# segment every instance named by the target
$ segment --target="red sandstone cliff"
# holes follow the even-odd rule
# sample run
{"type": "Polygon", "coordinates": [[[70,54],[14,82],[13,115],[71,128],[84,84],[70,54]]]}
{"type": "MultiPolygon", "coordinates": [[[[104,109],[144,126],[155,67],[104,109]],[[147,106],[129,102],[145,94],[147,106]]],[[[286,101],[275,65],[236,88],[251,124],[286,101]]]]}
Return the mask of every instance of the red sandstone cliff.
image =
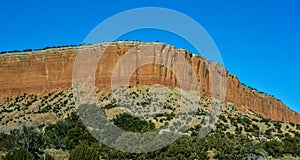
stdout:
{"type": "MultiPolygon", "coordinates": [[[[135,68],[143,58],[141,55],[146,52],[154,55],[153,61],[159,60],[159,57],[164,57],[170,62],[176,58],[177,54],[183,55],[192,67],[193,71],[197,77],[199,83],[198,88],[201,97],[216,97],[235,104],[240,110],[244,111],[249,109],[267,118],[275,120],[300,124],[300,115],[289,109],[280,101],[271,96],[260,93],[241,84],[236,76],[228,74],[228,71],[223,67],[215,63],[210,62],[198,56],[193,55],[184,50],[178,50],[171,46],[158,44],[158,48],[152,47],[142,47],[138,45],[140,43],[109,43],[98,64],[95,81],[98,88],[110,86],[112,75],[114,68],[120,59],[127,51],[136,52],[136,57],[134,61],[127,62],[135,68]],[[220,86],[214,87],[214,80],[220,81],[224,80],[225,87],[220,86]],[[216,92],[214,88],[224,89],[224,98],[216,92]]],[[[103,45],[91,45],[93,46],[70,47],[43,50],[31,52],[10,54],[0,56],[0,97],[17,96],[26,93],[45,94],[52,91],[63,90],[71,87],[74,62],[78,52],[88,55],[95,55],[103,50],[103,45]]],[[[150,85],[155,84],[159,84],[171,87],[179,86],[178,80],[174,74],[168,67],[160,65],[144,65],[136,70],[131,76],[130,80],[130,84],[145,84],[150,85]]],[[[189,85],[189,77],[182,77],[185,81],[189,85]]],[[[183,73],[185,68],[183,64],[183,73]]],[[[86,63],[90,63],[87,59],[86,63]]]]}

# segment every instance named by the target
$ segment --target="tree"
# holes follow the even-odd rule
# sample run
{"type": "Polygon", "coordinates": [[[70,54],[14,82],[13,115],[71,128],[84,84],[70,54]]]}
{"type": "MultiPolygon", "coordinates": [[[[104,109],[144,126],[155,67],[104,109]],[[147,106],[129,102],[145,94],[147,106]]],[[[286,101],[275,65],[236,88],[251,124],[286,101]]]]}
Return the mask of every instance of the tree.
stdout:
{"type": "Polygon", "coordinates": [[[71,150],[83,140],[87,140],[88,142],[92,143],[96,141],[96,139],[90,135],[81,121],[78,115],[74,113],[72,113],[69,117],[61,121],[58,121],[56,124],[50,125],[46,128],[45,135],[45,146],[48,148],[54,148],[59,149],[61,148],[67,150],[71,150]]]}
{"type": "Polygon", "coordinates": [[[285,153],[290,154],[294,156],[299,156],[300,154],[300,138],[298,137],[293,137],[293,138],[290,136],[286,136],[283,140],[285,148],[285,153]]]}
{"type": "Polygon", "coordinates": [[[69,160],[99,160],[99,155],[97,151],[98,150],[94,148],[89,146],[87,142],[85,141],[83,141],[71,151],[70,155],[69,160]]]}
{"type": "Polygon", "coordinates": [[[204,149],[199,143],[203,140],[196,136],[188,137],[190,136],[183,136],[175,141],[175,142],[166,147],[166,151],[165,152],[162,148],[160,155],[160,158],[157,159],[164,159],[167,157],[172,157],[172,159],[208,159],[207,154],[207,153],[204,149]]]}
{"type": "Polygon", "coordinates": [[[274,124],[275,128],[279,131],[277,132],[281,131],[282,124],[280,123],[282,122],[274,122],[274,124]]]}
{"type": "Polygon", "coordinates": [[[146,133],[144,132],[154,131],[155,129],[155,124],[151,122],[149,122],[140,118],[136,117],[133,116],[127,113],[122,113],[124,114],[117,115],[117,117],[113,119],[114,124],[123,129],[127,131],[135,132],[146,133]]]}
{"type": "Polygon", "coordinates": [[[81,122],[82,121],[78,121],[76,124],[76,126],[68,130],[66,135],[63,140],[66,148],[68,149],[72,149],[77,145],[83,140],[85,140],[90,143],[96,142],[96,139],[90,135],[90,133],[86,130],[84,126],[81,122]]]}
{"type": "Polygon", "coordinates": [[[217,159],[242,159],[249,156],[253,157],[257,157],[256,159],[261,156],[261,151],[259,146],[250,139],[242,135],[234,135],[227,132],[226,134],[222,133],[218,133],[209,135],[204,139],[204,144],[203,144],[206,148],[208,150],[214,150],[215,154],[214,158],[217,159]]]}
{"type": "Polygon", "coordinates": [[[275,140],[271,140],[271,141],[264,142],[262,147],[264,147],[262,148],[270,154],[268,155],[270,155],[276,158],[278,157],[282,157],[284,152],[284,148],[283,143],[275,140]]]}
{"type": "Polygon", "coordinates": [[[38,128],[30,127],[23,126],[23,128],[19,130],[16,130],[12,131],[12,134],[16,136],[17,140],[17,144],[28,151],[37,159],[39,158],[39,156],[43,154],[43,151],[41,150],[43,145],[43,137],[41,132],[38,128]]]}
{"type": "Polygon", "coordinates": [[[56,124],[50,125],[46,128],[44,136],[45,140],[45,147],[50,148],[54,148],[58,149],[63,148],[64,150],[65,146],[63,142],[63,139],[66,135],[69,129],[73,127],[74,126],[73,122],[71,122],[66,119],[67,120],[59,121],[56,124]]]}
{"type": "Polygon", "coordinates": [[[34,156],[29,152],[23,148],[19,148],[21,149],[15,149],[9,152],[4,156],[0,158],[3,160],[34,160],[34,156]]]}
{"type": "Polygon", "coordinates": [[[1,133],[0,134],[0,150],[3,151],[8,151],[14,149],[16,146],[16,140],[15,136],[9,134],[1,133]]]}

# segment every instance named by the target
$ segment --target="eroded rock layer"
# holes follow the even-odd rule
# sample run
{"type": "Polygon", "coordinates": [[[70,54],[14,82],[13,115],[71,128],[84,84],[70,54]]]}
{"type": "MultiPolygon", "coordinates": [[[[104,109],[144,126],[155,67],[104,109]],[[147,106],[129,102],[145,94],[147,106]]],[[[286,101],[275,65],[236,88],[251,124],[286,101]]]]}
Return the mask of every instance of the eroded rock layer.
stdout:
{"type": "Polygon", "coordinates": [[[132,42],[122,43],[105,43],[94,45],[75,47],[68,47],[42,50],[31,52],[26,52],[2,55],[0,57],[0,96],[4,97],[17,96],[25,93],[46,94],[50,92],[63,90],[72,87],[73,72],[80,72],[82,77],[89,75],[91,65],[96,65],[95,81],[98,91],[102,88],[110,88],[113,79],[117,81],[122,85],[132,85],[139,84],[152,85],[159,84],[164,86],[197,89],[201,97],[212,97],[234,103],[241,111],[251,110],[265,117],[274,120],[287,122],[300,123],[300,115],[286,107],[282,102],[271,96],[261,93],[256,90],[247,87],[240,82],[236,76],[229,74],[225,68],[196,55],[193,55],[185,50],[180,50],[168,45],[157,43],[148,43],[132,42]],[[75,62],[76,56],[79,54],[83,55],[80,59],[80,63],[75,62]],[[81,64],[79,69],[74,68],[74,64],[81,64]],[[180,57],[184,57],[186,63],[182,62],[180,57]],[[130,55],[126,59],[124,55],[130,55]],[[101,55],[99,61],[96,59],[101,55]],[[189,70],[189,65],[193,71],[189,70]]]}

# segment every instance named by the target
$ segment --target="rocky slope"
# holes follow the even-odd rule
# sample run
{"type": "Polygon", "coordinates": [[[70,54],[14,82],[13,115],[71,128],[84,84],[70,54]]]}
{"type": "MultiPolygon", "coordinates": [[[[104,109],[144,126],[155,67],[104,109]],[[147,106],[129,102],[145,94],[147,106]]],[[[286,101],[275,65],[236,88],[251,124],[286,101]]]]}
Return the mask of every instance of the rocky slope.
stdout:
{"type": "MultiPolygon", "coordinates": [[[[236,76],[229,74],[225,68],[215,63],[210,62],[203,58],[192,54],[185,50],[180,50],[168,45],[157,43],[123,42],[113,42],[94,45],[75,47],[68,47],[49,49],[30,52],[21,52],[0,55],[0,97],[20,96],[25,93],[45,95],[51,92],[57,92],[65,90],[72,87],[72,78],[75,59],[78,53],[84,53],[90,59],[105,49],[100,61],[97,64],[96,78],[95,82],[98,90],[102,88],[109,88],[113,72],[117,63],[127,51],[134,52],[136,56],[133,61],[126,61],[135,68],[143,59],[143,53],[153,54],[153,63],[160,59],[166,59],[171,62],[169,66],[172,66],[172,62],[179,54],[184,56],[191,65],[194,73],[197,77],[199,84],[198,86],[187,86],[190,88],[197,88],[201,97],[212,97],[234,103],[238,109],[245,112],[250,110],[265,117],[274,120],[300,124],[300,115],[289,109],[280,101],[273,97],[253,89],[247,87],[241,83],[236,76]],[[222,89],[226,89],[226,94],[222,95],[215,91],[216,88],[222,89]],[[224,81],[225,86],[215,86],[215,80],[224,81]],[[144,47],[150,45],[155,47],[144,47]]],[[[141,84],[149,85],[158,84],[164,85],[170,87],[182,87],[182,85],[189,85],[190,77],[180,77],[185,80],[184,84],[179,84],[178,79],[168,67],[161,65],[151,65],[147,64],[137,69],[131,76],[129,81],[130,85],[141,84]]],[[[183,65],[183,73],[185,68],[183,65]]]]}

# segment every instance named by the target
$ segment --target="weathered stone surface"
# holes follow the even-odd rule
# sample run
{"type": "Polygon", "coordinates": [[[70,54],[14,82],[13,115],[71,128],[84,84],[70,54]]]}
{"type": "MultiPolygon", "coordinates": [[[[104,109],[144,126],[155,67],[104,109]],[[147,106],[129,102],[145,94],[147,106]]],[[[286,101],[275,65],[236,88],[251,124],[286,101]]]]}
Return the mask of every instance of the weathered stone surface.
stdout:
{"type": "MultiPolygon", "coordinates": [[[[228,73],[224,67],[200,57],[192,54],[184,50],[179,50],[167,45],[163,45],[159,43],[153,47],[148,47],[146,42],[143,46],[138,42],[131,42],[127,43],[106,43],[95,45],[76,47],[70,47],[51,49],[29,52],[1,55],[0,58],[0,97],[17,96],[26,93],[45,94],[49,92],[64,90],[72,86],[72,78],[75,59],[78,53],[85,53],[85,61],[82,61],[82,69],[79,71],[83,77],[90,72],[89,66],[92,64],[97,66],[95,83],[98,91],[103,88],[110,89],[112,76],[116,76],[121,84],[127,84],[129,80],[129,85],[142,84],[151,85],[158,84],[170,87],[185,87],[198,90],[201,97],[212,97],[234,103],[241,111],[251,110],[265,117],[275,120],[300,124],[300,115],[286,107],[282,102],[271,96],[256,91],[241,84],[237,77],[228,73]],[[175,71],[183,74],[189,72],[186,68],[185,64],[177,63],[174,67],[174,61],[178,59],[178,55],[183,55],[192,68],[193,72],[197,78],[199,86],[195,86],[195,84],[190,76],[176,77],[175,71]],[[147,55],[153,55],[150,57],[156,65],[151,64],[141,65],[147,58],[147,55]],[[128,52],[132,52],[132,57],[121,63],[123,55],[128,52]],[[99,62],[94,58],[105,49],[99,62]],[[126,75],[131,77],[128,80],[120,75],[126,75]],[[134,72],[128,72],[129,68],[134,68],[134,72]],[[215,83],[224,81],[225,86],[219,86],[223,83],[215,83]],[[157,65],[161,61],[165,61],[163,65],[157,65]],[[219,94],[220,91],[225,94],[219,94]]],[[[150,43],[152,45],[157,43],[150,43]]]]}

